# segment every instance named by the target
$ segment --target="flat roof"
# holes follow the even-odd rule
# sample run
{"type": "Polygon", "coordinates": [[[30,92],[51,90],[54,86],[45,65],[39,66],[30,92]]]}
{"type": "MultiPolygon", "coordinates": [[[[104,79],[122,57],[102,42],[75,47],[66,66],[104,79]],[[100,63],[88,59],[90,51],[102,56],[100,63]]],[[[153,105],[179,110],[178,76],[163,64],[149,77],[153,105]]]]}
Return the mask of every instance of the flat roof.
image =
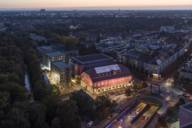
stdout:
{"type": "Polygon", "coordinates": [[[48,46],[41,46],[37,48],[38,51],[45,54],[45,53],[54,52],[56,50],[52,48],[54,47],[48,46]]]}
{"type": "Polygon", "coordinates": [[[57,56],[64,55],[64,53],[59,51],[54,52],[46,53],[47,56],[52,57],[57,56]]]}
{"type": "Polygon", "coordinates": [[[57,68],[62,71],[66,68],[70,68],[71,66],[71,65],[61,61],[56,61],[58,62],[54,62],[51,64],[57,68]]]}
{"type": "Polygon", "coordinates": [[[85,64],[94,63],[105,61],[112,61],[112,58],[104,54],[90,54],[92,55],[88,55],[75,57],[72,59],[81,64],[85,64]]]}
{"type": "Polygon", "coordinates": [[[116,64],[112,65],[108,65],[106,66],[96,67],[94,68],[97,74],[109,72],[113,71],[120,70],[120,67],[116,64]]]}
{"type": "Polygon", "coordinates": [[[47,54],[48,53],[60,51],[60,52],[73,51],[72,49],[66,49],[64,45],[60,44],[56,44],[52,45],[46,45],[37,47],[37,50],[42,54],[47,54]]]}

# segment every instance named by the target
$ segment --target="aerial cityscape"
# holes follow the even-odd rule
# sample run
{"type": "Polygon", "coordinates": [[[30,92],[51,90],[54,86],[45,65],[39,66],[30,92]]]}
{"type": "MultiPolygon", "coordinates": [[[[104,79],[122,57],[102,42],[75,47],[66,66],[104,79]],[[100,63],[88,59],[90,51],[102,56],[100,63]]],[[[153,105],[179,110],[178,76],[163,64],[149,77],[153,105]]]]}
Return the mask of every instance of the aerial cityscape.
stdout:
{"type": "Polygon", "coordinates": [[[95,0],[91,1],[85,0],[57,0],[53,1],[47,0],[9,0],[5,1],[0,1],[0,128],[192,128],[192,0],[159,0],[155,1],[149,0],[137,0],[133,1],[127,0],[114,0],[110,1],[95,0]]]}

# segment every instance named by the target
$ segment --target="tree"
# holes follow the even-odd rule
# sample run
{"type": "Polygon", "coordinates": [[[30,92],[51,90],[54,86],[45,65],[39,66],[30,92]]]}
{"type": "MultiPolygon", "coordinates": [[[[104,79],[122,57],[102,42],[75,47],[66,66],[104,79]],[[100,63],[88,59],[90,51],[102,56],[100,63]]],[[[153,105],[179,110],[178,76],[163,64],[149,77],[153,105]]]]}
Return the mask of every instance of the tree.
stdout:
{"type": "Polygon", "coordinates": [[[71,99],[75,101],[77,106],[78,106],[79,110],[79,114],[83,117],[87,117],[93,119],[97,118],[96,117],[95,108],[95,104],[93,100],[88,95],[82,91],[77,91],[79,92],[74,93],[71,98],[71,99]]]}
{"type": "Polygon", "coordinates": [[[47,123],[46,122],[46,108],[43,104],[39,103],[32,103],[29,107],[28,111],[29,115],[29,120],[31,124],[32,128],[47,128],[49,127],[47,123]]]}
{"type": "Polygon", "coordinates": [[[46,115],[48,124],[50,125],[53,119],[55,118],[57,109],[58,108],[58,104],[60,101],[59,97],[58,97],[54,95],[50,95],[48,96],[42,101],[45,106],[46,106],[46,115]]]}
{"type": "Polygon", "coordinates": [[[4,109],[5,108],[9,105],[9,101],[10,95],[8,92],[4,91],[5,92],[0,91],[0,110],[4,109]]]}
{"type": "Polygon", "coordinates": [[[66,101],[60,104],[57,109],[56,113],[56,117],[52,120],[52,128],[80,128],[81,126],[80,122],[80,118],[78,114],[78,110],[77,106],[76,106],[74,101],[70,100],[66,101]]]}
{"type": "Polygon", "coordinates": [[[47,96],[48,96],[49,93],[50,95],[48,88],[47,89],[46,84],[45,86],[42,82],[38,81],[33,85],[33,93],[35,100],[41,101],[47,96]]]}
{"type": "Polygon", "coordinates": [[[126,90],[126,94],[127,96],[131,96],[132,92],[130,88],[129,88],[127,89],[126,90]]]}
{"type": "Polygon", "coordinates": [[[24,117],[24,114],[20,109],[16,108],[12,108],[8,113],[7,117],[5,119],[1,120],[0,125],[1,128],[30,128],[30,124],[28,120],[24,117]]]}
{"type": "Polygon", "coordinates": [[[58,40],[65,45],[66,48],[71,49],[72,48],[76,48],[79,44],[79,40],[77,38],[70,36],[58,36],[58,40]]]}
{"type": "Polygon", "coordinates": [[[96,106],[96,111],[98,119],[102,120],[106,118],[108,116],[109,116],[112,111],[111,107],[112,109],[114,105],[107,97],[103,96],[100,96],[99,98],[98,96],[95,102],[96,106]]]}
{"type": "Polygon", "coordinates": [[[0,84],[0,90],[9,92],[10,96],[10,101],[13,102],[17,100],[25,100],[26,99],[25,90],[23,86],[19,85],[16,83],[11,82],[7,82],[7,83],[0,84]]]}

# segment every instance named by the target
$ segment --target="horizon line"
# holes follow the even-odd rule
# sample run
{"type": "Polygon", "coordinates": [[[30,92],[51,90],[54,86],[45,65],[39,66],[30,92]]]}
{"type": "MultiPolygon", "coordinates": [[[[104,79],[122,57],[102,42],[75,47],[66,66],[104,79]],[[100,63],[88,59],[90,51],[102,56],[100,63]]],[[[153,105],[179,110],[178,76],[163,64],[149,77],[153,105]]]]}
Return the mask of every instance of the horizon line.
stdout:
{"type": "Polygon", "coordinates": [[[7,10],[5,11],[10,10],[37,10],[41,9],[52,10],[192,10],[192,5],[185,5],[179,6],[171,5],[163,6],[155,5],[153,6],[88,6],[82,7],[84,6],[80,7],[25,7],[27,8],[23,7],[9,7],[11,8],[7,7],[3,8],[4,7],[0,7],[0,10],[7,10]]]}

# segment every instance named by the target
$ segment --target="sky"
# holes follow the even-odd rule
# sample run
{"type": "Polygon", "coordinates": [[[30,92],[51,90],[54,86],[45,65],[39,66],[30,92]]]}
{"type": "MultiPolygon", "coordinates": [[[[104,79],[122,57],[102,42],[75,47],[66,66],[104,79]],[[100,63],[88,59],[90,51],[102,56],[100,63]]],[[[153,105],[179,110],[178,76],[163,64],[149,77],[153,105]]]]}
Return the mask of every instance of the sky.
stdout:
{"type": "Polygon", "coordinates": [[[0,0],[0,8],[70,8],[75,7],[73,8],[86,7],[185,7],[191,7],[192,9],[192,0],[0,0]]]}

